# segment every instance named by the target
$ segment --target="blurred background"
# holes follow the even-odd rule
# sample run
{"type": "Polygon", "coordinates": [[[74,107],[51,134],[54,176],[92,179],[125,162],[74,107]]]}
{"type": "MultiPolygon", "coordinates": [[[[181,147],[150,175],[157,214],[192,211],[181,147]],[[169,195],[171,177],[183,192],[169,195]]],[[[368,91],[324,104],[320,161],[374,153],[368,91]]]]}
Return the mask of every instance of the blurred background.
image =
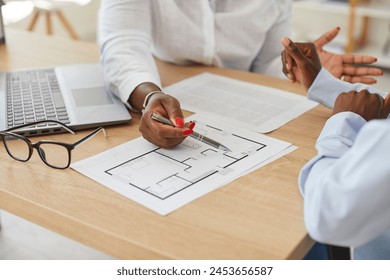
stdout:
{"type": "Polygon", "coordinates": [[[17,0],[3,0],[6,4],[3,8],[3,15],[6,27],[4,28],[15,28],[28,30],[36,18],[32,31],[43,34],[47,33],[48,17],[50,18],[51,29],[54,36],[62,36],[71,37],[58,14],[58,11],[81,40],[92,41],[96,41],[97,14],[100,4],[100,0],[17,0]]]}
{"type": "MultiPolygon", "coordinates": [[[[340,35],[327,48],[332,51],[339,52],[349,51],[349,52],[369,54],[378,57],[377,65],[383,67],[386,71],[385,77],[380,78],[377,87],[383,90],[390,91],[390,83],[388,76],[390,72],[390,0],[294,0],[293,5],[293,14],[292,21],[293,39],[297,41],[309,41],[317,38],[326,31],[336,26],[341,26],[340,35]],[[351,14],[353,3],[357,3],[353,14],[351,14]]],[[[5,14],[6,28],[17,28],[40,33],[47,33],[49,27],[53,36],[62,36],[73,37],[71,33],[76,34],[74,38],[89,41],[96,41],[97,15],[101,0],[4,0],[7,5],[3,7],[5,14]]]]}
{"type": "Polygon", "coordinates": [[[378,78],[378,83],[374,86],[384,91],[390,92],[390,0],[297,0],[293,2],[293,15],[292,19],[293,39],[300,41],[307,41],[314,40],[324,32],[336,26],[341,28],[340,34],[332,43],[327,46],[327,49],[339,53],[348,52],[373,55],[378,58],[377,66],[382,68],[385,72],[384,76],[378,78]]]}

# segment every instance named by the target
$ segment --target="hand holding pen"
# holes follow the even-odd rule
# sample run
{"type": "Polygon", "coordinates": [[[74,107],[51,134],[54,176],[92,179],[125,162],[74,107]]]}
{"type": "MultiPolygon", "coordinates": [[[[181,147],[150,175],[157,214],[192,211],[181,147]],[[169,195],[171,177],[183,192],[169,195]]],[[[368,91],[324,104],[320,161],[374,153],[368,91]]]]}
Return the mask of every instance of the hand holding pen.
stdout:
{"type": "MultiPolygon", "coordinates": [[[[173,97],[167,94],[153,94],[148,100],[147,104],[143,110],[143,113],[140,120],[139,129],[144,139],[162,148],[173,148],[182,142],[188,134],[192,133],[191,123],[185,123],[179,101],[173,97]],[[167,126],[154,120],[150,117],[152,113],[158,113],[159,115],[168,116],[167,118],[171,120],[176,126],[176,127],[167,126]]],[[[144,98],[139,99],[143,102],[144,98]]],[[[137,109],[141,110],[139,106],[137,109]]]]}
{"type": "MultiPolygon", "coordinates": [[[[224,151],[231,151],[230,149],[218,142],[210,138],[196,132],[192,130],[194,128],[195,124],[194,122],[190,122],[190,128],[193,132],[187,135],[200,141],[217,149],[224,151]]],[[[159,122],[170,126],[175,127],[175,126],[169,119],[162,117],[162,116],[155,113],[153,113],[149,116],[153,119],[159,122]]]]}

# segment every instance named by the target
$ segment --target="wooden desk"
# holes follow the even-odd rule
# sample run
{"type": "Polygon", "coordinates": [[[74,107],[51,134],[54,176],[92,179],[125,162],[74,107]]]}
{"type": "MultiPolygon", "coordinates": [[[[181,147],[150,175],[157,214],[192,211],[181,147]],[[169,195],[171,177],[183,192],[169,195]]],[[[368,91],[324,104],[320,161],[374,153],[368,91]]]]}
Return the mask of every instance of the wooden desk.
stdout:
{"type": "MultiPolygon", "coordinates": [[[[36,153],[27,164],[10,159],[4,148],[0,147],[0,208],[121,259],[300,259],[306,254],[313,244],[304,227],[303,218],[303,200],[298,190],[297,179],[300,167],[315,154],[314,142],[330,112],[321,105],[269,135],[290,142],[299,147],[296,151],[213,192],[208,194],[164,217],[149,210],[70,169],[64,171],[52,169],[43,164],[36,153]]],[[[0,70],[86,62],[98,62],[99,53],[95,44],[44,36],[9,30],[7,34],[7,46],[0,46],[0,70]]],[[[282,80],[234,70],[200,66],[181,67],[159,62],[158,66],[165,86],[190,76],[206,71],[251,82],[301,93],[300,86],[282,80]]],[[[98,135],[73,151],[73,161],[88,157],[140,136],[138,129],[139,117],[133,114],[134,118],[129,125],[108,127],[109,137],[105,139],[103,135],[98,135]]],[[[44,137],[72,142],[88,132],[78,132],[76,136],[64,134],[44,137]]]]}

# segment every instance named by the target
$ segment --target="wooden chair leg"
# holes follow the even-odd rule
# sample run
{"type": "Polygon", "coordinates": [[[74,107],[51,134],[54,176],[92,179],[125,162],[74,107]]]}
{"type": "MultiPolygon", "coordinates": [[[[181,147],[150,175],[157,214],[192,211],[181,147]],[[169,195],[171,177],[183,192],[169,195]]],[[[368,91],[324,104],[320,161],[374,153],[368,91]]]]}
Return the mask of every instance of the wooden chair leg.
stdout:
{"type": "Polygon", "coordinates": [[[369,28],[370,18],[366,16],[364,18],[363,16],[362,23],[361,32],[358,41],[358,46],[361,47],[365,46],[367,44],[368,38],[369,28]]]}
{"type": "Polygon", "coordinates": [[[347,40],[347,44],[345,50],[346,53],[350,53],[354,51],[355,47],[355,41],[354,37],[355,25],[356,9],[357,1],[359,0],[350,0],[349,2],[350,4],[348,20],[347,40]]]}
{"type": "Polygon", "coordinates": [[[32,19],[29,25],[28,26],[27,30],[29,31],[33,31],[35,29],[37,22],[38,19],[40,14],[40,10],[39,12],[38,10],[34,12],[32,19]]]}
{"type": "Polygon", "coordinates": [[[52,35],[53,33],[52,27],[51,12],[45,12],[46,22],[46,30],[48,35],[52,35]]]}
{"type": "Polygon", "coordinates": [[[359,3],[367,3],[371,1],[369,0],[349,0],[349,18],[347,36],[347,44],[345,50],[346,53],[350,53],[356,50],[367,42],[368,38],[369,24],[370,20],[368,16],[363,17],[362,19],[362,23],[361,30],[358,40],[354,39],[355,33],[355,25],[357,16],[356,11],[356,9],[359,3]]]}
{"type": "Polygon", "coordinates": [[[56,13],[60,20],[63,25],[68,32],[71,38],[76,39],[74,40],[79,40],[80,38],[76,33],[70,24],[61,11],[56,11],[56,13]]]}

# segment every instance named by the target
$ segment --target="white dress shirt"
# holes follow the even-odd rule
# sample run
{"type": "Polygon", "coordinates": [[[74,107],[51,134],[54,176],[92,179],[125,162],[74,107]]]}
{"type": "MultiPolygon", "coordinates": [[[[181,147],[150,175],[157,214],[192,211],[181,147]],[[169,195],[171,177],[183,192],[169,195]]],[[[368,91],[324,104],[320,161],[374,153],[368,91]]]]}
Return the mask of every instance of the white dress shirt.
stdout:
{"type": "Polygon", "coordinates": [[[133,89],[143,82],[152,82],[161,87],[160,78],[153,59],[153,55],[162,60],[181,65],[196,63],[256,72],[268,75],[283,77],[280,55],[282,48],[280,40],[283,36],[288,36],[290,32],[291,0],[280,0],[276,1],[262,0],[248,0],[242,1],[230,0],[102,0],[99,15],[99,43],[101,47],[101,59],[104,66],[106,79],[111,90],[119,96],[123,102],[127,101],[133,89]]]}
{"type": "MultiPolygon", "coordinates": [[[[354,247],[354,259],[390,259],[390,154],[389,150],[390,142],[390,120],[375,120],[367,122],[360,116],[351,112],[344,112],[332,116],[326,123],[316,143],[317,156],[304,166],[299,177],[300,190],[304,197],[304,207],[305,223],[308,231],[312,238],[318,241],[329,244],[354,247]]],[[[340,81],[329,74],[326,70],[322,69],[308,92],[309,97],[332,107],[335,99],[340,92],[366,88],[371,92],[384,93],[360,84],[351,84],[340,81]]]]}

